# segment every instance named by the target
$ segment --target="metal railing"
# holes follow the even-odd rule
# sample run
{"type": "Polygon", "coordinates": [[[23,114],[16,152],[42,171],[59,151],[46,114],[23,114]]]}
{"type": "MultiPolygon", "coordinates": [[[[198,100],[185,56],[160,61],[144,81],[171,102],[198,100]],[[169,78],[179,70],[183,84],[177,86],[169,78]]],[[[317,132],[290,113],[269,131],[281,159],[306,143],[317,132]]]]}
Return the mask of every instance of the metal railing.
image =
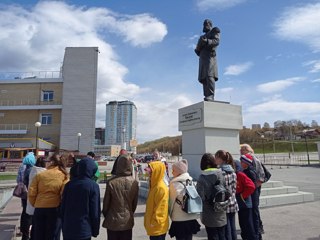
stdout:
{"type": "Polygon", "coordinates": [[[293,153],[295,154],[289,153],[277,153],[259,154],[255,154],[256,158],[257,156],[261,162],[268,165],[285,165],[283,166],[297,165],[301,166],[305,165],[314,164],[318,164],[320,163],[319,156],[317,152],[311,152],[309,153],[293,153]]]}
{"type": "Polygon", "coordinates": [[[1,100],[0,102],[0,106],[22,106],[39,105],[60,105],[62,104],[61,100],[57,101],[58,100],[52,101],[42,101],[35,99],[22,99],[18,100],[17,99],[13,100],[1,100]]]}
{"type": "Polygon", "coordinates": [[[17,79],[15,80],[28,79],[47,78],[61,78],[62,76],[62,72],[60,71],[37,71],[35,72],[0,72],[0,79],[5,80],[12,80],[17,79]]]}
{"type": "Polygon", "coordinates": [[[28,130],[28,124],[24,123],[20,124],[0,124],[0,130],[28,130]]]}

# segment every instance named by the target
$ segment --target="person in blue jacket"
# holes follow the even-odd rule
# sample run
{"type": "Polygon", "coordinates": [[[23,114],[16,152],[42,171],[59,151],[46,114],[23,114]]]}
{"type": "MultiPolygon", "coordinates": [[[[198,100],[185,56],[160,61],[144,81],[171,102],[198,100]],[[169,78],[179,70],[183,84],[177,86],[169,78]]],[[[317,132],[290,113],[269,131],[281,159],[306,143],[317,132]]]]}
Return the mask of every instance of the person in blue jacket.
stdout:
{"type": "Polygon", "coordinates": [[[89,158],[85,158],[78,162],[78,176],[74,178],[66,184],[63,193],[61,207],[62,224],[63,240],[88,240],[99,235],[101,209],[100,204],[100,193],[98,185],[92,178],[97,170],[96,164],[89,158]]]}

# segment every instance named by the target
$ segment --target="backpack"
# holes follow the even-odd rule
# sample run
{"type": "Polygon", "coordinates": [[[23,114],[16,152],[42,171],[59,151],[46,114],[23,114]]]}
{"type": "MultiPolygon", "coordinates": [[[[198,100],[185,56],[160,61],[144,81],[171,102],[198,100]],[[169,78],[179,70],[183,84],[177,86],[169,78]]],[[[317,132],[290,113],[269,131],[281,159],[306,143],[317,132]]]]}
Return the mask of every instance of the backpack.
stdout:
{"type": "Polygon", "coordinates": [[[264,181],[264,183],[268,181],[269,181],[270,177],[271,179],[271,174],[267,168],[266,168],[264,164],[261,163],[262,166],[265,174],[264,181]]]}
{"type": "Polygon", "coordinates": [[[209,202],[213,205],[214,211],[220,212],[218,211],[225,211],[230,204],[231,202],[231,195],[232,195],[229,190],[227,190],[223,184],[221,184],[219,180],[217,180],[213,188],[213,191],[212,200],[209,202]]]}
{"type": "Polygon", "coordinates": [[[182,185],[184,185],[185,194],[184,195],[182,201],[176,198],[176,200],[177,204],[181,206],[181,208],[184,212],[192,214],[193,213],[201,213],[202,211],[202,200],[197,191],[192,180],[187,179],[185,185],[183,182],[179,181],[182,185]]]}

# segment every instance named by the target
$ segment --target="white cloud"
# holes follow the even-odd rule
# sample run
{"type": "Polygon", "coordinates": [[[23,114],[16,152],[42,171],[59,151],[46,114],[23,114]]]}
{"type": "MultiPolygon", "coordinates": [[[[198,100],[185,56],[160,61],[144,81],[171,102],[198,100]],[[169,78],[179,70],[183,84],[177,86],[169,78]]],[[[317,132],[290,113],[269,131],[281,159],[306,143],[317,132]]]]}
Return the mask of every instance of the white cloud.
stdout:
{"type": "Polygon", "coordinates": [[[315,79],[310,82],[316,83],[320,83],[320,77],[319,79],[315,79]]]}
{"type": "Polygon", "coordinates": [[[233,91],[235,89],[231,87],[227,87],[229,88],[220,88],[215,91],[218,93],[229,93],[233,91]]]}
{"type": "Polygon", "coordinates": [[[219,10],[221,10],[233,7],[242,3],[246,2],[248,0],[197,0],[197,3],[196,3],[198,7],[201,11],[212,9],[219,10]]]}
{"type": "Polygon", "coordinates": [[[148,14],[141,14],[137,15],[131,16],[126,16],[124,19],[122,18],[114,24],[111,22],[109,22],[108,27],[113,28],[117,32],[125,37],[125,41],[130,43],[134,46],[148,47],[152,44],[157,42],[161,42],[167,34],[167,29],[166,25],[161,22],[157,19],[153,17],[148,14]]]}
{"type": "Polygon", "coordinates": [[[167,93],[157,93],[156,96],[152,96],[156,99],[162,99],[156,103],[145,100],[136,100],[135,103],[137,107],[139,112],[138,117],[138,129],[144,129],[148,131],[148,135],[144,136],[145,138],[138,140],[142,142],[152,139],[157,139],[165,133],[171,133],[170,137],[182,134],[178,132],[178,109],[192,104],[193,103],[189,98],[184,95],[177,95],[171,94],[175,97],[170,98],[167,93]],[[163,97],[165,94],[167,97],[163,97]]]}
{"type": "Polygon", "coordinates": [[[271,124],[275,121],[280,119],[284,121],[292,119],[298,119],[304,122],[310,122],[314,119],[318,119],[320,114],[320,102],[290,102],[282,99],[276,98],[275,99],[254,105],[250,107],[246,108],[243,115],[245,124],[252,123],[261,123],[268,122],[271,124]]]}
{"type": "Polygon", "coordinates": [[[275,22],[274,24],[275,30],[274,32],[276,36],[283,40],[288,41],[294,41],[303,43],[309,46],[312,50],[316,51],[320,51],[320,3],[318,2],[316,3],[312,3],[301,6],[301,5],[294,7],[287,8],[275,22]]]}
{"type": "Polygon", "coordinates": [[[249,70],[253,65],[252,61],[239,64],[231,65],[225,68],[225,69],[224,75],[232,75],[236,76],[241,74],[249,70]]]}
{"type": "Polygon", "coordinates": [[[307,66],[311,66],[311,68],[309,72],[311,73],[315,73],[320,72],[320,60],[313,60],[308,62],[307,62],[302,65],[307,66]]]}
{"type": "Polygon", "coordinates": [[[300,81],[304,80],[304,78],[300,77],[294,77],[290,78],[282,80],[278,80],[261,84],[257,86],[257,90],[261,92],[268,93],[278,92],[283,90],[290,86],[294,85],[295,84],[300,81]]]}
{"type": "Polygon", "coordinates": [[[110,42],[104,40],[105,36],[115,36],[120,38],[122,44],[129,44],[135,47],[147,47],[154,43],[161,42],[167,33],[166,25],[150,14],[124,15],[113,12],[105,8],[88,8],[69,5],[60,1],[42,1],[28,10],[18,5],[0,5],[0,39],[1,43],[0,50],[0,66],[2,70],[8,72],[17,71],[22,72],[50,70],[56,71],[60,69],[65,47],[77,47],[98,46],[101,53],[99,53],[97,107],[97,126],[101,126],[105,118],[105,104],[112,100],[126,100],[149,90],[125,80],[125,75],[129,73],[129,69],[120,62],[114,47],[110,42]]]}

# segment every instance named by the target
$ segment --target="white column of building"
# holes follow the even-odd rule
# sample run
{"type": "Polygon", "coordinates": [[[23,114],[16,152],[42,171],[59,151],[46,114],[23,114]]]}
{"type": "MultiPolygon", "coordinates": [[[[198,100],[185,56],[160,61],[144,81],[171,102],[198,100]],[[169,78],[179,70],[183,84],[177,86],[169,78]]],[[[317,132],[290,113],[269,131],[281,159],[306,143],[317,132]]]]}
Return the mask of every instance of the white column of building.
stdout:
{"type": "Polygon", "coordinates": [[[81,153],[85,153],[93,149],[94,144],[95,132],[96,99],[97,81],[98,47],[66,47],[63,65],[63,88],[61,125],[60,146],[61,149],[76,150],[78,142],[78,133],[81,133],[81,137],[79,140],[79,149],[81,153]]]}

